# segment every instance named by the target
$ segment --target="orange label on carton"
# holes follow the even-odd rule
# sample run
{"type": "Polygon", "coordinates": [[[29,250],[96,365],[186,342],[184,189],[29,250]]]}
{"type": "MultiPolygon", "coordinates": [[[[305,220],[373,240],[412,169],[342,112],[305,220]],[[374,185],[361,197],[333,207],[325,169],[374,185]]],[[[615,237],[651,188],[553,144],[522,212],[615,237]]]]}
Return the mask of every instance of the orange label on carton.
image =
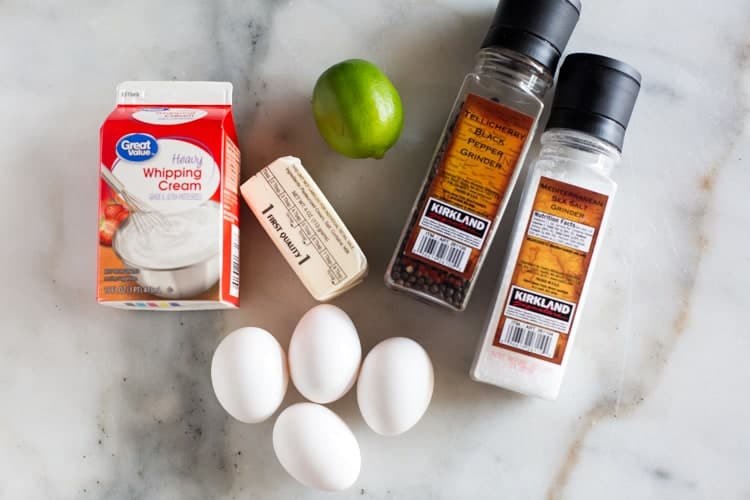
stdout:
{"type": "Polygon", "coordinates": [[[488,243],[488,236],[515,171],[519,166],[518,161],[534,121],[533,117],[470,93],[457,116],[450,139],[420,209],[420,215],[407,243],[407,254],[414,258],[450,271],[466,279],[470,279],[483,249],[488,243]]]}
{"type": "Polygon", "coordinates": [[[562,363],[563,358],[607,205],[608,196],[552,179],[541,177],[526,228],[525,238],[519,251],[510,286],[493,344],[499,347],[558,364],[562,363]]]}

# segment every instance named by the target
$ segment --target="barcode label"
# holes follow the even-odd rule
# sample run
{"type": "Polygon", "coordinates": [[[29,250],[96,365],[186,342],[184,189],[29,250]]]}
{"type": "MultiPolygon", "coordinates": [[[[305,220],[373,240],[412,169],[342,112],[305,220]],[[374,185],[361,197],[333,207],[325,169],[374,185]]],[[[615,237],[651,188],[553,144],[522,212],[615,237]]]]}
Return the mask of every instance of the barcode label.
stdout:
{"type": "Polygon", "coordinates": [[[550,358],[554,357],[555,350],[559,334],[555,332],[547,330],[531,325],[506,318],[500,340],[501,343],[522,350],[550,358]]]}
{"type": "Polygon", "coordinates": [[[421,229],[413,248],[413,253],[437,263],[455,270],[462,273],[465,268],[471,251],[471,248],[423,229],[421,229]]]}
{"type": "Polygon", "coordinates": [[[232,224],[231,229],[231,270],[229,294],[234,297],[239,297],[240,271],[240,248],[239,229],[237,225],[232,224]]]}

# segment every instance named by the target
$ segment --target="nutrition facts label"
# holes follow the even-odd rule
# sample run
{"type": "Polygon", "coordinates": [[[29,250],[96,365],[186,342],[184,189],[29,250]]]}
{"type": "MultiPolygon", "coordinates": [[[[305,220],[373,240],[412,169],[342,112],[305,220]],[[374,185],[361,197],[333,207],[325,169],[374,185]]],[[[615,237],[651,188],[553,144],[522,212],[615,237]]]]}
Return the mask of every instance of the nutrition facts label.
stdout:
{"type": "MultiPolygon", "coordinates": [[[[330,220],[314,218],[307,219],[303,214],[325,215],[320,207],[315,205],[313,197],[309,193],[302,191],[296,191],[288,192],[270,169],[265,169],[260,173],[271,188],[281,204],[285,207],[292,223],[292,227],[298,230],[304,242],[314,249],[328,268],[328,273],[332,284],[337,284],[346,279],[347,274],[319,235],[322,226],[333,227],[330,220]]],[[[287,174],[296,181],[297,186],[302,187],[303,180],[295,176],[291,169],[287,169],[287,174]]]]}
{"type": "Polygon", "coordinates": [[[554,215],[538,211],[534,211],[529,224],[528,235],[537,238],[559,244],[584,252],[588,252],[595,232],[595,228],[559,217],[554,215]]]}
{"type": "Polygon", "coordinates": [[[239,224],[238,192],[240,172],[240,152],[236,145],[227,137],[225,144],[225,162],[224,169],[222,199],[224,208],[223,213],[225,220],[235,224],[239,224]]]}

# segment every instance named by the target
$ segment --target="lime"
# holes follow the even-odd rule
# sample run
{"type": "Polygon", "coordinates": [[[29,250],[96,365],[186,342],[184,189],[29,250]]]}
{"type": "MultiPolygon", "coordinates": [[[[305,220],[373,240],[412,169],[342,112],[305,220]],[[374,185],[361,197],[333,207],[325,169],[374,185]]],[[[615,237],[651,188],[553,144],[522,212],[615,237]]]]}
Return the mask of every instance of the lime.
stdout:
{"type": "Polygon", "coordinates": [[[322,136],[331,148],[343,155],[352,158],[381,158],[390,147],[397,141],[403,127],[403,112],[401,100],[397,90],[385,74],[375,65],[367,61],[359,59],[350,59],[334,65],[325,71],[319,78],[314,87],[312,105],[317,126],[322,136]]]}

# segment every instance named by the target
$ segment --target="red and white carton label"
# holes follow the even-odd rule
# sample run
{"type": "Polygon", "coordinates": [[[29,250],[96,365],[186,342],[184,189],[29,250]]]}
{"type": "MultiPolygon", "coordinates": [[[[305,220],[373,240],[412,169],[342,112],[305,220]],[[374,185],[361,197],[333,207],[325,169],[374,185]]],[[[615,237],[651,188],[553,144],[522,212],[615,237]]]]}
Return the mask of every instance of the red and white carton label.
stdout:
{"type": "Polygon", "coordinates": [[[97,300],[102,304],[124,308],[170,310],[235,308],[239,306],[239,216],[238,193],[240,170],[240,157],[231,106],[232,86],[226,82],[124,82],[117,87],[117,106],[101,126],[99,178],[99,237],[97,267],[97,300]]]}

